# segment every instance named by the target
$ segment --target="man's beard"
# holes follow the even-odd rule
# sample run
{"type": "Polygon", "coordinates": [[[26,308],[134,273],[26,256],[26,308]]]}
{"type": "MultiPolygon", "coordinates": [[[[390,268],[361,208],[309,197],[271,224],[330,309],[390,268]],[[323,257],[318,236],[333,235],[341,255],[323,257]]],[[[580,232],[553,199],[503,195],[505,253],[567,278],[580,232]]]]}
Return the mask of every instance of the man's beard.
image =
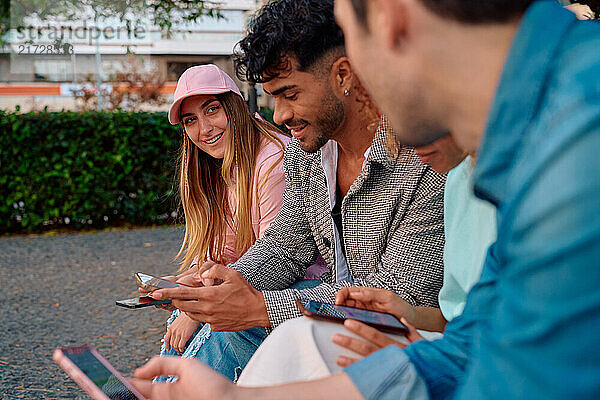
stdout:
{"type": "Polygon", "coordinates": [[[303,150],[309,153],[315,153],[325,145],[332,137],[341,124],[345,117],[345,112],[343,103],[336,98],[333,92],[329,91],[323,99],[321,103],[321,111],[312,126],[315,136],[311,142],[304,141],[300,141],[300,145],[303,150]]]}

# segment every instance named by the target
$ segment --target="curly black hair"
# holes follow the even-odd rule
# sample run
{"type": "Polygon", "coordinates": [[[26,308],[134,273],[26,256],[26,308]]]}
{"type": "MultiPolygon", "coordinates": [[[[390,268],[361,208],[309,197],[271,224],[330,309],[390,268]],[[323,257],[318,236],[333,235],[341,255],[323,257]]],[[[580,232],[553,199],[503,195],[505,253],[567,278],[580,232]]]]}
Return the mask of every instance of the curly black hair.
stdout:
{"type": "Polygon", "coordinates": [[[285,71],[288,67],[288,56],[294,57],[298,63],[297,68],[301,71],[307,71],[323,56],[334,49],[340,49],[343,53],[344,39],[343,33],[335,21],[333,10],[334,4],[333,0],[272,0],[260,9],[248,24],[248,32],[245,38],[238,43],[234,52],[234,61],[237,77],[241,80],[257,83],[267,82],[277,76],[278,72],[285,71]]]}

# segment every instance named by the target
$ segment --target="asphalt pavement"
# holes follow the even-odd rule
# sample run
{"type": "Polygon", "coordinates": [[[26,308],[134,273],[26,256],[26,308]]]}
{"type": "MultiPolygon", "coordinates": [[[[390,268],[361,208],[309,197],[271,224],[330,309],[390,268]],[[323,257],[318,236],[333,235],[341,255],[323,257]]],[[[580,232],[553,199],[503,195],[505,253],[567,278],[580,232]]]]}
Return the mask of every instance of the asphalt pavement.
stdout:
{"type": "Polygon", "coordinates": [[[179,248],[183,235],[183,228],[155,228],[33,237],[0,237],[0,399],[88,399],[87,395],[50,359],[55,347],[91,344],[121,373],[129,375],[153,355],[158,353],[169,312],[152,307],[132,310],[115,306],[115,300],[137,296],[137,287],[131,273],[139,271],[155,275],[163,275],[175,273],[178,267],[172,260],[179,248]]]}

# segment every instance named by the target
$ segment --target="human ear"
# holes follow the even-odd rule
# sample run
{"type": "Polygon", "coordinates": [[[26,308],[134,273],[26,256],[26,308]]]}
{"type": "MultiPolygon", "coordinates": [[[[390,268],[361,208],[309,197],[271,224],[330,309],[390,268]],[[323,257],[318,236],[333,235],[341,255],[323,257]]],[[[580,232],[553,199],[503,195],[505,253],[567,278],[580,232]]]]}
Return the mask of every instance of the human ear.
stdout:
{"type": "Polygon", "coordinates": [[[408,29],[408,11],[409,7],[406,1],[402,0],[372,0],[367,3],[367,23],[370,29],[378,36],[377,39],[387,48],[391,50],[403,45],[408,29]]]}
{"type": "Polygon", "coordinates": [[[331,87],[335,93],[341,95],[338,97],[347,97],[352,89],[354,81],[354,74],[352,66],[349,60],[346,56],[342,56],[334,62],[331,69],[330,78],[331,87]]]}

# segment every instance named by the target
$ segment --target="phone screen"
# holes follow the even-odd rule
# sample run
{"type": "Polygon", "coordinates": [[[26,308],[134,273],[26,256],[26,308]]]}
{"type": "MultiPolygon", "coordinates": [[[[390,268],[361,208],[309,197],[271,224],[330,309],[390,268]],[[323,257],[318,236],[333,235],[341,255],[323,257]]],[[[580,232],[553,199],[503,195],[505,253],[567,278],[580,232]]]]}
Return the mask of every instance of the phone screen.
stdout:
{"type": "Polygon", "coordinates": [[[138,397],[133,393],[103,364],[95,356],[90,350],[86,348],[80,349],[63,349],[64,354],[107,396],[111,399],[116,400],[138,400],[138,397]]]}
{"type": "Polygon", "coordinates": [[[158,278],[153,276],[138,272],[137,275],[142,282],[146,285],[154,287],[161,289],[172,288],[176,288],[180,286],[179,284],[168,281],[164,279],[158,278]]]}
{"type": "Polygon", "coordinates": [[[308,310],[314,313],[342,319],[352,319],[371,324],[388,326],[404,330],[408,330],[405,325],[401,323],[398,319],[391,314],[367,310],[318,302],[310,300],[300,300],[303,306],[308,310]]]}

